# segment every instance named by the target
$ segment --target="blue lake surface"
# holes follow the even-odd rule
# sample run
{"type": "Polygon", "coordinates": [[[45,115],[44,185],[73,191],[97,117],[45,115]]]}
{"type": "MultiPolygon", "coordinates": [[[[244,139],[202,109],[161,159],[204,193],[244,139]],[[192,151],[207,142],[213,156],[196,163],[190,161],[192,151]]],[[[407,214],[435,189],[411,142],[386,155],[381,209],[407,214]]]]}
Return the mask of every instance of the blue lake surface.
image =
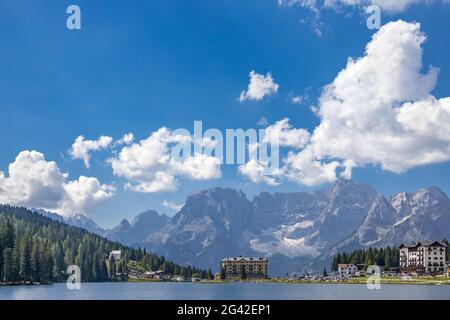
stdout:
{"type": "Polygon", "coordinates": [[[431,285],[382,285],[381,290],[369,290],[365,285],[333,284],[260,284],[253,283],[211,284],[188,283],[147,282],[145,283],[83,283],[80,290],[69,290],[64,283],[41,286],[22,286],[0,287],[0,300],[10,299],[29,300],[132,300],[178,300],[182,299],[195,300],[203,299],[220,300],[298,300],[325,299],[338,300],[342,299],[363,300],[375,300],[384,299],[391,300],[402,299],[415,300],[419,299],[450,300],[450,285],[435,286],[431,285]]]}

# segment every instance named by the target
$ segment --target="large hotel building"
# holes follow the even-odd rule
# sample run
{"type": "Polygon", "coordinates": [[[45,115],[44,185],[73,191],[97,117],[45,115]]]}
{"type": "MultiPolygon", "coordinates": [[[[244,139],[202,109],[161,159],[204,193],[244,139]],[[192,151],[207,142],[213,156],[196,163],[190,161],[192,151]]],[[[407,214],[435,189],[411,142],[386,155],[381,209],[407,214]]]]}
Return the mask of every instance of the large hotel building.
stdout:
{"type": "Polygon", "coordinates": [[[245,274],[248,279],[264,279],[268,277],[268,258],[238,257],[233,257],[231,258],[226,258],[222,259],[221,264],[221,268],[225,274],[227,280],[236,280],[242,278],[243,270],[245,271],[245,274]]]}
{"type": "Polygon", "coordinates": [[[403,244],[399,247],[400,251],[400,266],[401,272],[407,273],[424,274],[428,274],[443,273],[446,269],[446,252],[447,244],[437,241],[421,241],[415,244],[407,245],[403,244]]]}

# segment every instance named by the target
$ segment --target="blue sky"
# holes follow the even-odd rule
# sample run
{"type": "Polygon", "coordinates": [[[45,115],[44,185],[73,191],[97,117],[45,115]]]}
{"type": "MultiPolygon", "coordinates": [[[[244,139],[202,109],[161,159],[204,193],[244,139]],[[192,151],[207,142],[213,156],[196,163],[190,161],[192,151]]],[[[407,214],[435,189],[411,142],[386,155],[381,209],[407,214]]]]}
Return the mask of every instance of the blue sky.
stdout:
{"type": "MultiPolygon", "coordinates": [[[[316,104],[323,87],[332,82],[347,63],[348,57],[360,57],[375,31],[367,29],[360,9],[324,10],[320,18],[322,37],[313,31],[314,16],[309,9],[297,5],[281,7],[276,0],[256,1],[102,1],[75,1],[81,8],[82,30],[68,31],[65,25],[68,1],[0,1],[0,28],[1,48],[0,73],[0,108],[2,147],[0,154],[0,170],[7,174],[9,165],[22,150],[35,150],[43,153],[48,161],[55,161],[62,172],[69,173],[69,179],[76,179],[81,175],[92,176],[117,188],[116,195],[97,208],[92,217],[102,226],[109,227],[146,209],[154,209],[171,214],[175,213],[161,205],[163,200],[182,203],[190,191],[217,186],[240,188],[251,196],[260,191],[285,191],[314,190],[327,185],[309,186],[287,181],[275,186],[253,183],[238,173],[235,166],[221,166],[222,178],[203,181],[180,178],[178,190],[170,192],[141,193],[123,189],[124,180],[113,175],[111,168],[104,160],[112,155],[104,150],[92,156],[90,169],[85,168],[82,161],[71,159],[68,151],[78,135],[94,140],[102,134],[117,139],[131,131],[138,141],[162,127],[193,129],[194,120],[202,120],[204,128],[254,128],[262,116],[271,124],[287,116],[294,127],[312,130],[321,122],[309,107],[316,104]],[[248,87],[250,70],[263,74],[270,72],[280,89],[275,94],[260,101],[238,101],[239,94],[248,87]],[[291,104],[289,95],[309,94],[309,100],[302,104],[291,104]],[[299,21],[306,18],[310,19],[306,24],[299,21]]],[[[427,5],[415,5],[402,12],[382,14],[382,24],[399,19],[419,22],[428,40],[423,44],[425,69],[432,65],[441,69],[432,94],[437,98],[450,96],[450,69],[448,32],[450,28],[449,5],[435,3],[427,5]]],[[[437,185],[450,195],[450,163],[444,162],[417,166],[400,174],[381,169],[379,165],[366,165],[353,171],[353,180],[367,183],[385,194],[401,191],[413,191],[422,187],[437,185]]]]}

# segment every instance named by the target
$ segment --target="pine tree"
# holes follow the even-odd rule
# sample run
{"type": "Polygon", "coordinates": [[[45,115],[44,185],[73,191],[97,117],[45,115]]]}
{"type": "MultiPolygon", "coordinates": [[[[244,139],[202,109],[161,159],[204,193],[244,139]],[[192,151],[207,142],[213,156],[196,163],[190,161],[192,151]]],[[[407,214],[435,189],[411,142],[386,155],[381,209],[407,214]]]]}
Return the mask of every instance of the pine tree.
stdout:
{"type": "Polygon", "coordinates": [[[54,263],[53,270],[53,277],[54,277],[56,281],[61,281],[65,272],[64,255],[63,249],[61,244],[58,241],[53,247],[53,259],[54,263]]]}
{"type": "Polygon", "coordinates": [[[28,236],[24,239],[21,252],[20,263],[20,273],[23,280],[23,281],[27,282],[31,281],[31,242],[28,236]]]}
{"type": "Polygon", "coordinates": [[[8,282],[13,282],[13,261],[12,250],[11,248],[7,248],[3,250],[3,282],[9,283],[8,282]]]}
{"type": "Polygon", "coordinates": [[[97,251],[94,255],[92,262],[92,277],[94,281],[98,281],[100,277],[100,261],[98,252],[97,251]]]}
{"type": "Polygon", "coordinates": [[[31,278],[33,282],[39,282],[41,278],[41,267],[40,254],[39,241],[35,241],[33,244],[32,252],[31,257],[31,278]]]}
{"type": "Polygon", "coordinates": [[[99,276],[99,281],[107,281],[109,276],[108,275],[108,271],[106,261],[106,257],[105,259],[104,255],[100,261],[99,276]]]}
{"type": "Polygon", "coordinates": [[[114,280],[116,275],[116,265],[113,257],[110,257],[109,261],[108,259],[108,276],[110,280],[114,280]]]}
{"type": "Polygon", "coordinates": [[[209,267],[207,274],[207,278],[210,280],[214,279],[214,275],[213,275],[211,270],[209,267]]]}
{"type": "Polygon", "coordinates": [[[226,271],[224,267],[222,267],[221,270],[221,278],[222,280],[226,280],[226,271]]]}

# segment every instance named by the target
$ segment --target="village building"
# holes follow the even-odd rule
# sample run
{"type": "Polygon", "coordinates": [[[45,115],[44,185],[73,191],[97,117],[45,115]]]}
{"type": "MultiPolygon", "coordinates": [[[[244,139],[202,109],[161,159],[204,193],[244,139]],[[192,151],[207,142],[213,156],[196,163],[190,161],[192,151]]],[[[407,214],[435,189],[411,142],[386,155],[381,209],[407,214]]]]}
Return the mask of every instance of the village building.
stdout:
{"type": "Polygon", "coordinates": [[[240,257],[222,258],[221,264],[221,268],[224,272],[227,280],[238,280],[243,278],[250,279],[264,279],[268,278],[268,258],[240,257]]]}
{"type": "Polygon", "coordinates": [[[358,268],[356,265],[352,264],[338,264],[338,273],[341,275],[349,275],[353,276],[354,275],[358,272],[358,268]]]}
{"type": "Polygon", "coordinates": [[[117,262],[121,260],[121,250],[113,250],[114,251],[111,251],[109,256],[110,260],[112,257],[116,263],[117,262]]]}
{"type": "Polygon", "coordinates": [[[402,273],[421,274],[431,274],[444,273],[447,271],[446,262],[446,252],[447,246],[445,243],[438,241],[420,241],[413,244],[403,244],[399,246],[400,254],[400,270],[402,273]]]}

